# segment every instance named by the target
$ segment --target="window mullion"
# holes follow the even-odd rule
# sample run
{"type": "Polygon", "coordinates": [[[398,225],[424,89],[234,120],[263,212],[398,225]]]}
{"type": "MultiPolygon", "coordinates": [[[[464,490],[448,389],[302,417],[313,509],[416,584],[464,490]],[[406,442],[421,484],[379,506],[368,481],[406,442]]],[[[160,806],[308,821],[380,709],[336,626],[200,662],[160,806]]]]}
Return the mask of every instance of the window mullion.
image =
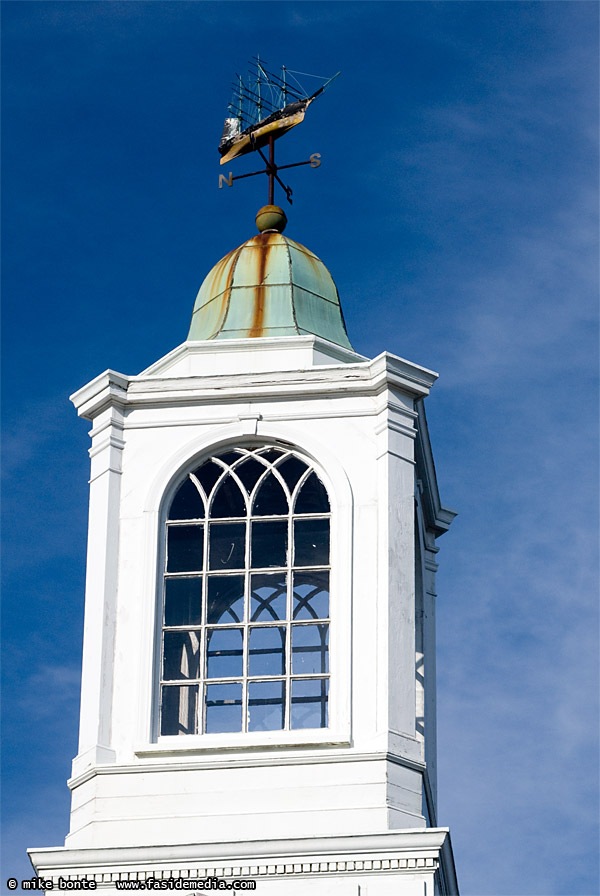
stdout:
{"type": "Polygon", "coordinates": [[[203,580],[202,605],[201,620],[202,624],[201,631],[201,658],[200,679],[198,701],[198,712],[199,716],[198,725],[198,734],[204,734],[206,727],[205,694],[207,655],[206,657],[207,645],[206,623],[207,615],[208,589],[209,543],[209,519],[208,500],[209,496],[207,496],[206,513],[206,519],[204,529],[203,560],[204,558],[202,576],[203,580]]]}
{"type": "Polygon", "coordinates": [[[293,608],[293,520],[292,505],[290,500],[288,519],[288,542],[287,565],[286,624],[286,646],[285,669],[285,709],[284,730],[289,730],[291,727],[291,624],[293,608]]]}
{"type": "Polygon", "coordinates": [[[249,650],[250,586],[251,544],[251,509],[250,500],[248,497],[247,502],[246,528],[245,563],[244,586],[243,621],[243,631],[242,704],[242,731],[248,732],[249,712],[248,700],[249,696],[248,679],[249,662],[248,655],[249,650]]]}

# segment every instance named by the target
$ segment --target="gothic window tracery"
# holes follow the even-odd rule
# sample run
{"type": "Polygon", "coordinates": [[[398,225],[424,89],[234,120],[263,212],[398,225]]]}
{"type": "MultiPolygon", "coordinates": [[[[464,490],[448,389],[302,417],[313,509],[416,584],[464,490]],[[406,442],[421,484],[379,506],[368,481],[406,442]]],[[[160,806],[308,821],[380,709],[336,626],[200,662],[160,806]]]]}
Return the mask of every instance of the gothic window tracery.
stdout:
{"type": "Polygon", "coordinates": [[[330,542],[330,505],[326,489],[311,465],[290,450],[270,445],[257,448],[234,448],[212,456],[184,478],[172,499],[167,517],[163,601],[160,695],[160,735],[173,735],[322,728],[328,727],[330,542]]]}

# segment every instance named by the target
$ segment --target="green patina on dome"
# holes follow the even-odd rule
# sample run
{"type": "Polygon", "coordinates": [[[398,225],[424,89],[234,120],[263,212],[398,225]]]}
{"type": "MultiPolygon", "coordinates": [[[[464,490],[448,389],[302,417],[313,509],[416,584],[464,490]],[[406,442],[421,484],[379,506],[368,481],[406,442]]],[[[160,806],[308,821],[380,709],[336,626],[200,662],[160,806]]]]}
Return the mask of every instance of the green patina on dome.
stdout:
{"type": "Polygon", "coordinates": [[[336,286],[326,266],[309,250],[278,232],[266,231],[253,237],[219,261],[206,277],[196,298],[188,340],[198,341],[203,340],[301,335],[314,334],[351,350],[336,286]]]}

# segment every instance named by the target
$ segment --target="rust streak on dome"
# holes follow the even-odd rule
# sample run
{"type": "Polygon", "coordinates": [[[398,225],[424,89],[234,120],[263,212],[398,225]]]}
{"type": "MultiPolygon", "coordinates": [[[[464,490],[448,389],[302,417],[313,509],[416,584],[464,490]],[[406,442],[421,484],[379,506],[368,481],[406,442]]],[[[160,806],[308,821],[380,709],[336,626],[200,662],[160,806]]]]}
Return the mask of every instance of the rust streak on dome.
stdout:
{"type": "Polygon", "coordinates": [[[225,323],[228,309],[235,268],[239,257],[240,250],[239,248],[229,253],[221,262],[217,263],[216,267],[223,262],[226,262],[233,257],[232,263],[223,266],[223,270],[219,269],[220,276],[225,275],[226,286],[221,297],[220,319],[219,333],[225,323]]]}
{"type": "Polygon", "coordinates": [[[268,232],[255,237],[255,243],[258,247],[259,258],[258,271],[258,280],[255,297],[252,324],[248,336],[254,338],[263,336],[265,309],[265,281],[268,269],[268,260],[272,242],[271,239],[272,234],[268,232]]]}

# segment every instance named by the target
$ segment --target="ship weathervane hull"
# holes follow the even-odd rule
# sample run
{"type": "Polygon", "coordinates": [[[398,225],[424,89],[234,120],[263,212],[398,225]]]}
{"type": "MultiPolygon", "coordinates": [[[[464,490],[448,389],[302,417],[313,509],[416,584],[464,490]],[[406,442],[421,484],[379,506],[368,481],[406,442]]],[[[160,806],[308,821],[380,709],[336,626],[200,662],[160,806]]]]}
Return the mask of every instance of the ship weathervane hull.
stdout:
{"type": "Polygon", "coordinates": [[[301,123],[304,119],[306,110],[314,98],[314,96],[287,105],[282,109],[268,116],[241,132],[235,133],[235,121],[237,125],[237,119],[226,119],[222,137],[219,146],[219,152],[222,156],[220,163],[222,165],[241,155],[251,152],[257,148],[261,148],[269,143],[269,138],[277,139],[293,127],[301,123]]]}

